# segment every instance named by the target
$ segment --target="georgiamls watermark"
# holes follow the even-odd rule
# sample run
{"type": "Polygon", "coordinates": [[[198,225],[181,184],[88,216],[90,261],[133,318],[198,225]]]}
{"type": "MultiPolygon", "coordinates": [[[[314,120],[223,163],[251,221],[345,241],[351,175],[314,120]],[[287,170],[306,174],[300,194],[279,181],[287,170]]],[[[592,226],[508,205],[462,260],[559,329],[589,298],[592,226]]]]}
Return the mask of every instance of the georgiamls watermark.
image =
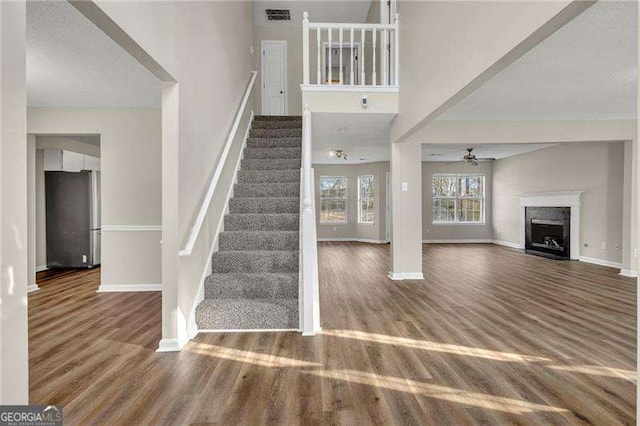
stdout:
{"type": "Polygon", "coordinates": [[[0,426],[61,426],[63,423],[63,415],[61,406],[28,405],[16,406],[5,405],[0,407],[0,426]]]}

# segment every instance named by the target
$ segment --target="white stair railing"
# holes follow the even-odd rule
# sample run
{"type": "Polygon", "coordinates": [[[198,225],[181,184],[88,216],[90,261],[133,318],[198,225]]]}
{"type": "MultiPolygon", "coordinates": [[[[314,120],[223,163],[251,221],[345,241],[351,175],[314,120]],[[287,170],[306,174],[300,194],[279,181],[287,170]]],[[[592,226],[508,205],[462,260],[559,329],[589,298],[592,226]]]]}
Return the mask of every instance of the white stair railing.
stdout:
{"type": "Polygon", "coordinates": [[[399,87],[399,14],[393,24],[330,23],[311,23],[307,12],[303,13],[303,85],[371,86],[399,87]],[[311,66],[310,61],[311,39],[315,39],[316,59],[316,83],[311,82],[311,66]],[[310,37],[315,30],[315,38],[310,37]],[[370,53],[372,58],[367,58],[370,53]]]}
{"type": "Polygon", "coordinates": [[[300,237],[299,252],[300,256],[299,269],[299,300],[300,328],[304,336],[312,336],[321,331],[319,311],[319,287],[315,205],[314,174],[312,166],[311,131],[311,112],[308,105],[304,106],[302,122],[303,126],[302,147],[300,214],[299,233],[300,237]]]}

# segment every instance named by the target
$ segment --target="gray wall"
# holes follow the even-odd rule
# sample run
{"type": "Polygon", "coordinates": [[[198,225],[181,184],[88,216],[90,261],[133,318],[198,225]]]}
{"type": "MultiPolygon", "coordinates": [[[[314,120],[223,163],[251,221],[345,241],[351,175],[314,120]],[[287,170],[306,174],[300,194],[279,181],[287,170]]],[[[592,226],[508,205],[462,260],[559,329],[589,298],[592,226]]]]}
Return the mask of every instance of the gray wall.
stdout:
{"type": "Polygon", "coordinates": [[[568,143],[496,161],[493,166],[493,236],[495,240],[518,243],[520,238],[519,209],[519,194],[530,192],[548,192],[568,190],[585,190],[582,201],[581,234],[582,247],[579,253],[583,256],[614,262],[622,262],[623,224],[624,150],[624,142],[591,143],[568,143]],[[608,245],[606,249],[601,248],[602,241],[608,245]]]}
{"type": "Polygon", "coordinates": [[[491,202],[492,198],[492,162],[482,162],[477,166],[472,166],[462,163],[449,164],[441,162],[422,162],[422,171],[423,211],[423,228],[422,233],[424,241],[433,240],[490,240],[492,237],[492,206],[491,202]],[[432,183],[432,176],[436,173],[477,173],[485,176],[485,224],[477,224],[441,225],[432,223],[432,199],[431,195],[432,183]]]}
{"type": "Polygon", "coordinates": [[[317,237],[331,239],[360,239],[380,241],[385,241],[386,223],[386,175],[389,170],[389,162],[376,162],[374,163],[358,164],[314,165],[316,201],[317,237]],[[320,217],[320,203],[319,184],[321,176],[347,176],[347,206],[348,224],[341,224],[323,225],[319,223],[320,217]],[[376,194],[374,205],[374,224],[357,224],[358,176],[373,175],[375,180],[376,194]]]}

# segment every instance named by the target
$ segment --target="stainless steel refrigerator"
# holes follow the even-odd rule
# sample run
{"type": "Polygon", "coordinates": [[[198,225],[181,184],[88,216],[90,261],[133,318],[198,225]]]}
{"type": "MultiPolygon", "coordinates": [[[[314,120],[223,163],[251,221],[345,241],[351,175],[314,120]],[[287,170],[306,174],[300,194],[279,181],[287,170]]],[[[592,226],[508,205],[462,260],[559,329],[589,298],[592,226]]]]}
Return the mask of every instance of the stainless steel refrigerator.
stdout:
{"type": "Polygon", "coordinates": [[[100,171],[67,172],[57,171],[46,171],[45,177],[47,268],[90,268],[100,264],[101,225],[100,208],[100,171]]]}

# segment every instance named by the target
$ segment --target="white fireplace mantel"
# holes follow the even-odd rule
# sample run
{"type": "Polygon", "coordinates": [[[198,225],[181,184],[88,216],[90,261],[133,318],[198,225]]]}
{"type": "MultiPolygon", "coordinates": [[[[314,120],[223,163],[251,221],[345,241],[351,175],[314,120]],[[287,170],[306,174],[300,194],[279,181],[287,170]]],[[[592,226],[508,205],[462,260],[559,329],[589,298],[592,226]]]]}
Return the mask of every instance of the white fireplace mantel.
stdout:
{"type": "Polygon", "coordinates": [[[557,192],[531,193],[524,193],[519,195],[520,199],[520,248],[525,249],[525,207],[570,207],[571,213],[570,238],[570,258],[578,261],[580,252],[580,219],[581,215],[580,211],[583,191],[559,191],[557,192]]]}

